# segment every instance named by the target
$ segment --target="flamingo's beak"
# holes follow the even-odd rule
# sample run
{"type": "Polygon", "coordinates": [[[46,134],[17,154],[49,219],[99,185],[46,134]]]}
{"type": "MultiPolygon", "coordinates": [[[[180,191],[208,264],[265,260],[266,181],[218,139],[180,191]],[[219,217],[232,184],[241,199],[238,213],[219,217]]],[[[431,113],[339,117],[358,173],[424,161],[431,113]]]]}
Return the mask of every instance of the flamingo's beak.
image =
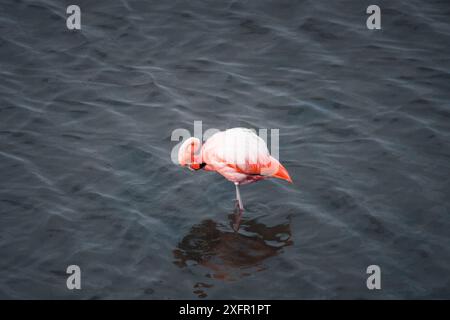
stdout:
{"type": "Polygon", "coordinates": [[[192,171],[197,171],[204,168],[206,165],[206,163],[200,163],[202,164],[196,163],[192,163],[186,167],[190,168],[188,169],[192,171]]]}

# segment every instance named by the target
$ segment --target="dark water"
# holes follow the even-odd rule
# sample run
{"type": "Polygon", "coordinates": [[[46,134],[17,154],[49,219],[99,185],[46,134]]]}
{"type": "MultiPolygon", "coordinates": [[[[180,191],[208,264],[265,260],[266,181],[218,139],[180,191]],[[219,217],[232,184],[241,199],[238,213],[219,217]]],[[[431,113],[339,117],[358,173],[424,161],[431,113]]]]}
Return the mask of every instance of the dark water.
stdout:
{"type": "Polygon", "coordinates": [[[449,1],[376,1],[382,12],[382,31],[367,30],[365,8],[374,1],[86,1],[30,1],[4,0],[0,6],[0,298],[236,298],[335,298],[450,298],[450,24],[449,1]],[[264,181],[241,188],[246,210],[238,234],[232,231],[234,186],[215,173],[185,171],[170,162],[172,130],[181,127],[193,132],[193,120],[202,120],[204,129],[241,127],[280,129],[280,159],[294,179],[294,186],[280,181],[264,181]],[[66,29],[66,6],[78,3],[82,12],[82,31],[74,32],[66,29]],[[72,263],[82,267],[82,290],[69,291],[66,287],[66,267],[72,263]],[[382,290],[369,291],[366,287],[366,268],[373,263],[382,269],[382,290]]]}

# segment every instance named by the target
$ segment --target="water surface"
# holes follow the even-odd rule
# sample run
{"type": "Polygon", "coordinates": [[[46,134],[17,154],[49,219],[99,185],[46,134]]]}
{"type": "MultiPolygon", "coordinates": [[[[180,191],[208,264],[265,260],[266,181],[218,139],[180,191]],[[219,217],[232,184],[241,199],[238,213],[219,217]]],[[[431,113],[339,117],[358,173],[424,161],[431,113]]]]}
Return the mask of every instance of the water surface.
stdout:
{"type": "Polygon", "coordinates": [[[382,11],[382,30],[374,31],[366,29],[368,1],[135,1],[75,1],[82,9],[82,31],[69,31],[66,27],[66,7],[73,2],[52,0],[32,1],[3,0],[0,6],[0,298],[139,299],[233,299],[450,298],[450,180],[450,34],[448,1],[377,1],[382,11]],[[246,209],[238,232],[233,231],[234,186],[217,174],[182,170],[170,161],[172,130],[182,127],[193,133],[194,120],[202,120],[204,129],[241,127],[280,129],[280,159],[294,180],[293,186],[281,181],[264,181],[241,188],[246,209]],[[66,288],[66,267],[74,263],[82,269],[82,290],[72,292],[66,288]],[[382,269],[382,291],[369,291],[366,287],[366,268],[373,263],[382,269]]]}

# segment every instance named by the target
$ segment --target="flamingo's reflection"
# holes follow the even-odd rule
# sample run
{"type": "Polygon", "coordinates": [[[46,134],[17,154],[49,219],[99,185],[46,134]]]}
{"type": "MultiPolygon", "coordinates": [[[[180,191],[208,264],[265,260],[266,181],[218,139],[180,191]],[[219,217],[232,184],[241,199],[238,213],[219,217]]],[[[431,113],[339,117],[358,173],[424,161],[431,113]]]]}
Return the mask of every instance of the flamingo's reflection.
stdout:
{"type": "MultiPolygon", "coordinates": [[[[173,252],[175,259],[174,263],[182,268],[192,265],[200,265],[208,270],[206,277],[227,281],[232,281],[265,269],[264,262],[267,258],[275,256],[285,247],[292,244],[290,225],[289,221],[283,224],[268,227],[254,219],[245,216],[239,217],[231,213],[228,217],[230,226],[218,223],[210,219],[204,220],[200,224],[193,226],[189,232],[180,242],[173,252]],[[240,225],[239,232],[235,231],[236,223],[240,225]]],[[[207,296],[203,289],[211,286],[211,284],[200,282],[194,286],[194,292],[200,297],[207,296]]]]}

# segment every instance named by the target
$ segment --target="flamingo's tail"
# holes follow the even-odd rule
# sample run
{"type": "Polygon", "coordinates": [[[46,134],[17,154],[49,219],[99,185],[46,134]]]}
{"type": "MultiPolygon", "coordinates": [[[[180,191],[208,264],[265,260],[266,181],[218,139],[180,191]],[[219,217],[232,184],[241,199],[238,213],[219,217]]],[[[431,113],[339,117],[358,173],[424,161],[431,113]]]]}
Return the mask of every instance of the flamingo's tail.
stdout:
{"type": "Polygon", "coordinates": [[[273,175],[272,173],[272,177],[285,180],[291,183],[293,183],[293,182],[288,172],[284,166],[279,163],[278,165],[278,169],[273,175]]]}

